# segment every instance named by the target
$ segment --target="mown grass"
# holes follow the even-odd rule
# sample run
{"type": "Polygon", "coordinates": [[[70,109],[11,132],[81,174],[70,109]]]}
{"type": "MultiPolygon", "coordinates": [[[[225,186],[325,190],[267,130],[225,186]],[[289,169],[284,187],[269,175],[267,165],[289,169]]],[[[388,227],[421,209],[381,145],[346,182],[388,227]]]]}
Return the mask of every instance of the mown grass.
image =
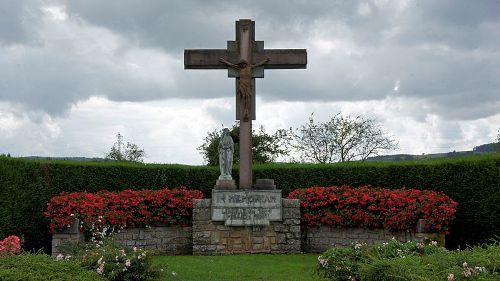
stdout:
{"type": "Polygon", "coordinates": [[[153,259],[155,267],[162,267],[163,271],[160,276],[159,280],[180,280],[184,281],[197,280],[209,281],[211,280],[224,281],[267,280],[279,281],[281,280],[300,281],[302,280],[307,281],[322,280],[315,274],[315,270],[317,261],[317,254],[274,255],[270,254],[257,254],[253,255],[206,256],[158,256],[153,259]]]}

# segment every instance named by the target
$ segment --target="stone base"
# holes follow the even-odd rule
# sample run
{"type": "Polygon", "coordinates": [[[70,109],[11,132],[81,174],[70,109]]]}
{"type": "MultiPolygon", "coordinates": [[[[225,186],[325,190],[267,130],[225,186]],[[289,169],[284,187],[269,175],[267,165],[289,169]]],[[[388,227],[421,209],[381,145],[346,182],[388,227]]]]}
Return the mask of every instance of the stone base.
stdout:
{"type": "Polygon", "coordinates": [[[298,199],[281,199],[282,209],[282,221],[270,221],[269,225],[257,226],[228,226],[222,221],[212,221],[211,218],[212,199],[195,199],[193,202],[193,255],[200,255],[240,254],[247,253],[300,253],[301,249],[300,229],[300,203],[298,199]]]}
{"type": "Polygon", "coordinates": [[[273,179],[258,179],[257,178],[256,183],[253,188],[253,189],[258,190],[276,190],[276,186],[273,179]]]}
{"type": "Polygon", "coordinates": [[[234,180],[218,179],[217,181],[216,179],[216,184],[214,188],[214,189],[219,190],[236,190],[237,186],[236,188],[235,182],[234,180]]]}

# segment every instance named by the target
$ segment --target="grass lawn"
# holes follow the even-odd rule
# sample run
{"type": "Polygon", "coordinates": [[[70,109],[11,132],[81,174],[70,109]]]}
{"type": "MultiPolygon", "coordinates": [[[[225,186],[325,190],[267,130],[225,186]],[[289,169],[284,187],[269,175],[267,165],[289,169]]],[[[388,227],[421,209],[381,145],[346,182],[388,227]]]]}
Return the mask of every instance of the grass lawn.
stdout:
{"type": "Polygon", "coordinates": [[[284,280],[297,281],[302,280],[306,281],[322,280],[314,274],[318,254],[299,254],[291,255],[255,254],[253,255],[204,256],[158,256],[153,258],[154,265],[165,269],[159,280],[179,280],[186,281],[190,280],[203,281],[215,280],[220,281],[239,280],[284,280]]]}

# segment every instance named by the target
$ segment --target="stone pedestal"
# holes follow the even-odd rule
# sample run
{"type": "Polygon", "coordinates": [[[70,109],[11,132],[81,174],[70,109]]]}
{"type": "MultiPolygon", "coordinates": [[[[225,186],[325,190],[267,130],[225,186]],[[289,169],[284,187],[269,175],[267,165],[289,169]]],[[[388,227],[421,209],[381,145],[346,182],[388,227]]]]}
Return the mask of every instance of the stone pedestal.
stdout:
{"type": "Polygon", "coordinates": [[[216,184],[214,188],[216,190],[236,190],[236,188],[235,181],[231,179],[218,179],[217,181],[216,179],[216,184]]]}
{"type": "Polygon", "coordinates": [[[232,254],[239,253],[300,253],[301,249],[300,229],[300,204],[298,199],[281,199],[281,190],[241,190],[233,191],[213,190],[211,199],[194,199],[193,204],[193,254],[198,255],[232,254]]]}
{"type": "Polygon", "coordinates": [[[276,190],[276,186],[273,179],[258,179],[257,178],[256,183],[254,186],[254,190],[276,190]]]}

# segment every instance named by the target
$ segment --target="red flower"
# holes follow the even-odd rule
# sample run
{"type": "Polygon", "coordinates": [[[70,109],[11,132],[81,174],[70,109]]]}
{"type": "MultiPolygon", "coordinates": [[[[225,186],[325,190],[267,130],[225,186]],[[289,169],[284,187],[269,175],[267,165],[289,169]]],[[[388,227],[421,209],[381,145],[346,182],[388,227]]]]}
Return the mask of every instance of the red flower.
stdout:
{"type": "Polygon", "coordinates": [[[294,190],[287,198],[300,199],[302,211],[302,224],[307,225],[325,225],[346,226],[380,228],[384,227],[394,230],[412,231],[419,219],[425,219],[428,231],[447,233],[448,227],[455,218],[457,203],[442,193],[433,191],[412,189],[399,189],[393,190],[363,186],[355,189],[349,186],[339,187],[315,187],[294,190]]]}
{"type": "Polygon", "coordinates": [[[192,200],[204,197],[202,192],[197,190],[189,190],[184,187],[177,189],[145,190],[138,191],[132,190],[125,190],[119,193],[110,192],[103,190],[94,194],[85,192],[68,193],[64,192],[59,196],[53,197],[48,204],[45,216],[51,219],[50,227],[51,231],[61,230],[72,224],[77,217],[81,222],[81,231],[95,229],[101,229],[105,226],[110,227],[120,227],[133,226],[142,227],[146,225],[156,225],[160,224],[167,225],[177,224],[184,225],[188,224],[192,208],[192,200]]]}

